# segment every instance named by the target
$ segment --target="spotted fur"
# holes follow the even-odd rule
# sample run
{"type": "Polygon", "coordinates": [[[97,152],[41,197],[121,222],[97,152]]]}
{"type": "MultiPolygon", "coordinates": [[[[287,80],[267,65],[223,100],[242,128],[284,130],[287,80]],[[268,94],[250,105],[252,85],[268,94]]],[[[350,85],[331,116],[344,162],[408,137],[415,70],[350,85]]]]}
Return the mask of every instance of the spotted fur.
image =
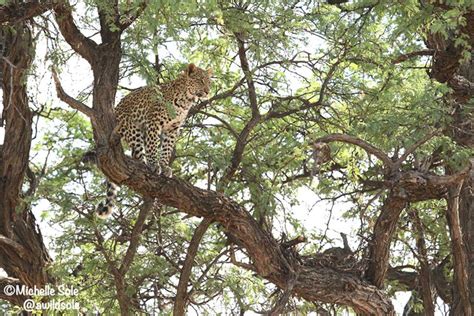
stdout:
{"type": "MultiPolygon", "coordinates": [[[[172,152],[181,127],[184,122],[191,107],[198,102],[207,98],[210,87],[210,77],[212,73],[211,69],[205,70],[197,67],[193,64],[189,64],[184,72],[174,80],[157,86],[146,86],[133,91],[123,98],[117,106],[115,110],[118,122],[117,130],[119,134],[128,144],[132,151],[132,157],[144,161],[157,172],[171,178],[172,172],[169,163],[172,152]]],[[[109,182],[107,196],[105,203],[100,203],[97,210],[97,216],[104,218],[108,217],[112,212],[116,197],[118,185],[109,182]]]]}

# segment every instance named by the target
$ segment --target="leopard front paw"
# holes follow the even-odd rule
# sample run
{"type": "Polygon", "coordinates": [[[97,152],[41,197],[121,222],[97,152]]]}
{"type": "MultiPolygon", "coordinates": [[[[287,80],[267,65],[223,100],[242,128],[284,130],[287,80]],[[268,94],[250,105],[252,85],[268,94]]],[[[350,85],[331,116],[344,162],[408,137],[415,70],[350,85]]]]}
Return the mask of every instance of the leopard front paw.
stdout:
{"type": "Polygon", "coordinates": [[[171,178],[172,176],[172,169],[168,166],[161,166],[161,174],[168,178],[171,178]]]}

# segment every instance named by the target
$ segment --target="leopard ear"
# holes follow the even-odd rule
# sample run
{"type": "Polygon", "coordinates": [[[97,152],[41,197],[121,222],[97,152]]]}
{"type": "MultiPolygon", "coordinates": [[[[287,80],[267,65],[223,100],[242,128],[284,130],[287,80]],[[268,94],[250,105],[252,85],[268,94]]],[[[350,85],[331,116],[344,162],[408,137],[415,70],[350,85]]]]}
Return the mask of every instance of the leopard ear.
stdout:
{"type": "Polygon", "coordinates": [[[208,75],[211,76],[213,75],[213,71],[212,68],[208,68],[207,71],[208,75]]]}
{"type": "Polygon", "coordinates": [[[187,68],[186,73],[188,75],[192,74],[194,71],[195,73],[195,71],[197,67],[194,65],[196,64],[190,63],[187,68]]]}

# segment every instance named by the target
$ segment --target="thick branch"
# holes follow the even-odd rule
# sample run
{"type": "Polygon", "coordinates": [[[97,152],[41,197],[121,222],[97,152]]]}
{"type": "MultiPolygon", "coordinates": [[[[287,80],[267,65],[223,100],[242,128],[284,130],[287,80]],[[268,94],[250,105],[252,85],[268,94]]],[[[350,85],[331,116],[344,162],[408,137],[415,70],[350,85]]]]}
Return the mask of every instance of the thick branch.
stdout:
{"type": "Polygon", "coordinates": [[[375,225],[372,241],[370,245],[369,264],[367,271],[367,277],[371,282],[373,284],[382,289],[388,266],[390,244],[397,225],[398,219],[402,211],[406,205],[406,201],[398,196],[395,192],[392,191],[384,202],[381,212],[375,225]]]}
{"type": "Polygon", "coordinates": [[[7,23],[15,23],[28,20],[45,12],[53,7],[53,1],[31,1],[33,2],[12,3],[5,5],[0,6],[0,24],[7,23]]]}
{"type": "Polygon", "coordinates": [[[0,234],[0,244],[2,244],[2,246],[7,246],[11,248],[21,256],[23,257],[27,257],[28,255],[25,249],[22,245],[11,239],[0,234]]]}
{"type": "Polygon", "coordinates": [[[73,19],[71,6],[67,0],[60,0],[56,6],[55,4],[54,10],[56,17],[56,21],[63,36],[70,46],[80,55],[84,58],[91,63],[94,61],[95,55],[98,45],[92,40],[84,36],[77,27],[73,19]]]}
{"type": "Polygon", "coordinates": [[[470,296],[468,284],[468,265],[466,253],[466,246],[464,245],[459,218],[459,197],[463,181],[460,181],[459,185],[454,186],[449,189],[447,203],[448,203],[447,212],[447,219],[450,233],[454,262],[454,278],[458,293],[460,297],[461,303],[465,315],[472,315],[471,306],[469,298],[470,296]]]}
{"type": "Polygon", "coordinates": [[[429,264],[428,259],[423,226],[420,218],[416,210],[409,211],[409,213],[413,223],[415,229],[417,250],[418,250],[418,260],[420,264],[419,280],[421,289],[420,288],[421,295],[423,302],[423,309],[424,315],[430,316],[435,314],[435,307],[433,299],[431,272],[429,264]]]}
{"type": "Polygon", "coordinates": [[[53,281],[45,269],[51,260],[44,246],[42,237],[34,216],[29,209],[28,202],[21,198],[22,188],[28,165],[32,134],[32,113],[29,108],[26,81],[27,73],[33,59],[34,50],[32,35],[24,23],[19,23],[4,29],[5,43],[8,48],[7,55],[3,58],[9,62],[3,63],[3,112],[6,123],[4,144],[1,148],[0,173],[0,265],[7,273],[11,277],[18,279],[23,285],[42,287],[47,283],[53,281]]]}
{"type": "Polygon", "coordinates": [[[181,272],[176,294],[175,303],[173,313],[174,316],[178,316],[185,315],[185,310],[188,293],[187,288],[195,258],[200,243],[203,236],[212,222],[209,218],[204,218],[196,229],[190,242],[184,263],[181,272]]]}
{"type": "MultiPolygon", "coordinates": [[[[240,205],[220,193],[195,187],[184,181],[174,178],[167,178],[154,174],[150,174],[143,164],[135,160],[121,155],[112,161],[113,155],[108,158],[109,163],[102,165],[103,170],[110,179],[115,182],[121,182],[142,195],[157,198],[164,204],[177,208],[191,215],[204,217],[220,223],[223,227],[239,244],[244,246],[259,275],[269,280],[282,289],[286,289],[288,284],[288,266],[291,261],[286,258],[276,240],[261,228],[252,216],[240,205]],[[125,177],[115,177],[122,173],[125,177]]],[[[384,293],[363,280],[357,274],[342,273],[326,267],[307,265],[293,267],[299,274],[293,289],[292,293],[308,300],[342,304],[353,307],[356,311],[375,314],[393,315],[393,308],[391,302],[384,293]]],[[[98,153],[103,155],[104,151],[99,148],[98,153]]]]}

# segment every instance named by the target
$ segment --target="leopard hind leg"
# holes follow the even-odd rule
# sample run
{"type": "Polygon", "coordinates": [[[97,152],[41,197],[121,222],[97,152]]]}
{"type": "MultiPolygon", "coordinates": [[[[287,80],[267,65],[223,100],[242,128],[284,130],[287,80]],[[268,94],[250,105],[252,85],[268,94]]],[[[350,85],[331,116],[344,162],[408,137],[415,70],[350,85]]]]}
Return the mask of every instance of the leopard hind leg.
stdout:
{"type": "MultiPolygon", "coordinates": [[[[118,132],[121,137],[125,137],[126,142],[128,143],[131,148],[132,152],[132,157],[136,159],[144,161],[144,151],[145,147],[144,142],[144,136],[142,130],[138,127],[132,124],[128,124],[118,128],[118,132]]],[[[105,219],[110,216],[113,211],[114,205],[115,205],[119,186],[111,181],[107,180],[107,195],[105,201],[99,204],[96,210],[96,215],[100,218],[105,219]]]]}

